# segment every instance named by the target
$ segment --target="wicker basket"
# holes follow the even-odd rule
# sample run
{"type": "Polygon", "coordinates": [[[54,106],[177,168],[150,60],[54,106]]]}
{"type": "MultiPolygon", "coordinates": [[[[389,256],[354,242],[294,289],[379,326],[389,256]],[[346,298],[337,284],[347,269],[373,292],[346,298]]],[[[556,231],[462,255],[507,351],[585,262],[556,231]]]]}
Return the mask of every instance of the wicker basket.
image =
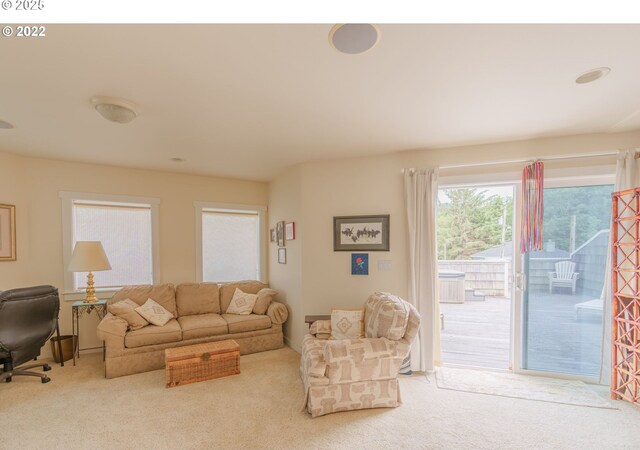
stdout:
{"type": "Polygon", "coordinates": [[[165,350],[166,375],[166,387],[172,387],[236,374],[240,374],[239,361],[240,353],[238,344],[233,340],[221,341],[168,349],[165,350]]]}

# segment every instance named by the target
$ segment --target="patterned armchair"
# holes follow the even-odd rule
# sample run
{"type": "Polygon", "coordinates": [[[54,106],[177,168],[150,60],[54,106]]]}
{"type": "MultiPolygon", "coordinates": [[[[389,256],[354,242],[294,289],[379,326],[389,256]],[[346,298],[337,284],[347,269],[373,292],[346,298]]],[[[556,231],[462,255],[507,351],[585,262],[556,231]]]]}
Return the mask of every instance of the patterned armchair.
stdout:
{"type": "Polygon", "coordinates": [[[313,323],[303,341],[301,357],[300,371],[305,391],[305,408],[314,417],[341,411],[385,407],[395,407],[401,404],[398,380],[398,373],[402,364],[419,329],[420,316],[414,307],[399,297],[388,293],[376,292],[366,300],[364,310],[364,338],[356,339],[332,340],[327,338],[330,332],[330,321],[318,321],[313,323]]]}

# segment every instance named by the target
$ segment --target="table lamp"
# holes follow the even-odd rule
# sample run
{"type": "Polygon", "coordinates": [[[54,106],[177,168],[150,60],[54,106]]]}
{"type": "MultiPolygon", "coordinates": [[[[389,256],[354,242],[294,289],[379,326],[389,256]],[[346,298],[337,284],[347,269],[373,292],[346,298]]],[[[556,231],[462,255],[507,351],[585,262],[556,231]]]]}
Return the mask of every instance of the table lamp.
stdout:
{"type": "Polygon", "coordinates": [[[103,247],[100,241],[78,241],[75,245],[68,270],[72,272],[88,272],[87,277],[86,297],[84,302],[88,303],[95,302],[98,300],[95,294],[93,271],[98,271],[111,270],[111,266],[104,251],[103,247]]]}

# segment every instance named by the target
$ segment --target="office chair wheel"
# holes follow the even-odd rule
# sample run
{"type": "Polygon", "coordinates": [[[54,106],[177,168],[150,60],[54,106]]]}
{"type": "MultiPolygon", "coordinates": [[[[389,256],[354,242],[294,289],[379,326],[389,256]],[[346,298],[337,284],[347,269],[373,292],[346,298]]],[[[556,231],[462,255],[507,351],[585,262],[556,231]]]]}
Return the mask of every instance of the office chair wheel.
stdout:
{"type": "Polygon", "coordinates": [[[6,378],[5,381],[7,383],[11,382],[12,381],[12,377],[10,376],[6,378]]]}
{"type": "Polygon", "coordinates": [[[47,383],[51,381],[51,379],[49,377],[45,376],[44,377],[43,376],[41,380],[42,382],[43,383],[47,383]]]}
{"type": "Polygon", "coordinates": [[[43,367],[43,371],[50,371],[51,369],[51,368],[48,364],[44,364],[43,367]]]}

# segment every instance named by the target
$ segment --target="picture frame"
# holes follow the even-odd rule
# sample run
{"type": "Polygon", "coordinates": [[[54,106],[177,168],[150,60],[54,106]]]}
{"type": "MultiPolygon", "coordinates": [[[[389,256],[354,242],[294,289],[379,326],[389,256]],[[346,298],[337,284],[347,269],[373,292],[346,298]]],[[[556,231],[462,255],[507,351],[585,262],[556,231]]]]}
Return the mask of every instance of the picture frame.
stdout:
{"type": "Polygon", "coordinates": [[[369,257],[368,253],[352,253],[351,258],[351,275],[369,275],[369,257]]]}
{"type": "Polygon", "coordinates": [[[285,240],[295,240],[295,222],[290,222],[285,224],[285,240]]]}
{"type": "Polygon", "coordinates": [[[334,251],[389,251],[390,247],[389,235],[390,223],[390,215],[363,215],[359,216],[333,216],[334,251]]]}
{"type": "Polygon", "coordinates": [[[279,248],[278,249],[278,263],[281,264],[286,264],[286,248],[282,247],[281,247],[279,248]]]}
{"type": "Polygon", "coordinates": [[[273,243],[276,241],[276,232],[274,228],[271,228],[270,231],[270,242],[273,243]]]}
{"type": "Polygon", "coordinates": [[[284,232],[285,222],[281,221],[276,223],[276,228],[277,244],[280,248],[285,246],[285,241],[284,232]]]}
{"type": "Polygon", "coordinates": [[[17,259],[16,250],[16,235],[15,212],[15,205],[4,204],[0,204],[0,261],[14,261],[17,259]]]}

